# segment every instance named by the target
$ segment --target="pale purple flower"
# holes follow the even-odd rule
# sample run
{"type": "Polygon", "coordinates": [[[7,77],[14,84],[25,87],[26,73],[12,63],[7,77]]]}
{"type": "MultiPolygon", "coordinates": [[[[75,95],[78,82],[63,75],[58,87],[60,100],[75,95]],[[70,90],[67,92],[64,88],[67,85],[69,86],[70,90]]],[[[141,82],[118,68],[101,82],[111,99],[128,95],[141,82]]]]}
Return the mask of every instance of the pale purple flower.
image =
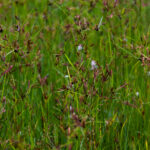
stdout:
{"type": "Polygon", "coordinates": [[[95,60],[92,60],[91,63],[91,70],[93,70],[97,68],[97,65],[95,60]]]}
{"type": "Polygon", "coordinates": [[[70,107],[70,111],[74,110],[73,109],[71,105],[70,107]]]}
{"type": "Polygon", "coordinates": [[[79,52],[80,51],[83,49],[83,48],[81,44],[79,44],[77,48],[79,52]]]}

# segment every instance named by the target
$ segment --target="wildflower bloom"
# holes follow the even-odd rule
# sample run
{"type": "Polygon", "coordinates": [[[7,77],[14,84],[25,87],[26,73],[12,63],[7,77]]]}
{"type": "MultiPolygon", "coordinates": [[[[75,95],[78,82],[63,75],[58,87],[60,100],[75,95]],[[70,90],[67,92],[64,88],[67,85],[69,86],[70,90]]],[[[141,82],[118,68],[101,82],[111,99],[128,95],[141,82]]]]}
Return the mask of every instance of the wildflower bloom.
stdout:
{"type": "Polygon", "coordinates": [[[69,78],[69,75],[65,75],[65,78],[69,78]]]}
{"type": "Polygon", "coordinates": [[[91,70],[93,70],[97,68],[97,66],[96,61],[92,60],[91,63],[91,70]]]}
{"type": "Polygon", "coordinates": [[[139,96],[139,92],[137,92],[135,93],[137,97],[139,96]]]}
{"type": "Polygon", "coordinates": [[[73,109],[71,105],[70,107],[70,111],[74,110],[73,109]]]}
{"type": "Polygon", "coordinates": [[[81,44],[80,45],[79,44],[77,48],[79,52],[80,51],[83,49],[83,48],[81,44]]]}

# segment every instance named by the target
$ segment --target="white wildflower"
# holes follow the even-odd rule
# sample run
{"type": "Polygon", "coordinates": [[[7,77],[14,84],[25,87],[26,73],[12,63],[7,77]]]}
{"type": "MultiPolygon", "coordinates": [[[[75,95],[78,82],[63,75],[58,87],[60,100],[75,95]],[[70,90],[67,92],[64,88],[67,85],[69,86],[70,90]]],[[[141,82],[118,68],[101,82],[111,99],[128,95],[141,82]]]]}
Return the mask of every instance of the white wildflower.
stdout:
{"type": "Polygon", "coordinates": [[[91,63],[91,70],[93,70],[97,68],[97,66],[96,61],[92,60],[91,63]]]}
{"type": "Polygon", "coordinates": [[[65,78],[69,78],[69,76],[67,75],[65,75],[65,78]]]}
{"type": "Polygon", "coordinates": [[[139,92],[136,92],[136,96],[138,97],[139,96],[139,92]]]}
{"type": "Polygon", "coordinates": [[[80,45],[79,44],[77,48],[79,52],[80,51],[83,49],[83,48],[81,44],[80,45]]]}

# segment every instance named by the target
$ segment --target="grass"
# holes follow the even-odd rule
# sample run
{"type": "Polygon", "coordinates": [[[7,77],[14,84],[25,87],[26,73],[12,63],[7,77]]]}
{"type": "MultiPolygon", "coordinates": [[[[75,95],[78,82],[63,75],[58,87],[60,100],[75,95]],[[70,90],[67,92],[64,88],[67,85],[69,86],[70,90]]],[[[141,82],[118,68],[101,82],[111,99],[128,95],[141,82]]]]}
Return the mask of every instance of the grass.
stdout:
{"type": "Polygon", "coordinates": [[[0,103],[0,149],[5,150],[57,150],[96,150],[127,150],[131,149],[148,150],[150,146],[150,121],[149,117],[150,103],[150,37],[149,20],[150,4],[148,0],[127,0],[113,1],[105,0],[101,1],[95,0],[18,0],[1,0],[0,3],[0,103]],[[92,67],[91,61],[95,63],[92,67]]]}

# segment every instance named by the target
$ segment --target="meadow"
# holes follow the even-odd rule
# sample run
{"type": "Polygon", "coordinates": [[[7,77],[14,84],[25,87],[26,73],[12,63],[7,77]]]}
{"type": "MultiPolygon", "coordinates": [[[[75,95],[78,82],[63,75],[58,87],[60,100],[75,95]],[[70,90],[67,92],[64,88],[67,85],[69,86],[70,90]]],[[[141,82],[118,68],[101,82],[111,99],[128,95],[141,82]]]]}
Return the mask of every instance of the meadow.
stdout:
{"type": "Polygon", "coordinates": [[[150,150],[150,27],[150,4],[149,0],[0,0],[0,149],[4,150],[150,150]]]}

